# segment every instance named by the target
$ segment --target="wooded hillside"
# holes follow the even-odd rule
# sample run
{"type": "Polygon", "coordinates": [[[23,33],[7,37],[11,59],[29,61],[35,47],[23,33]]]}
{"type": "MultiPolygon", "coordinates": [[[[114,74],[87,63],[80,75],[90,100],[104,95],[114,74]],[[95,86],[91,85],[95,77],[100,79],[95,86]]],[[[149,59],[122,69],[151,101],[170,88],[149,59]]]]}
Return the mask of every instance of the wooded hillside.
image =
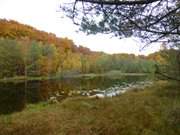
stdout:
{"type": "Polygon", "coordinates": [[[147,58],[149,57],[141,56],[136,56],[133,54],[115,54],[111,55],[101,52],[96,52],[92,51],[88,48],[81,46],[75,45],[73,41],[67,38],[60,38],[53,34],[38,30],[30,26],[22,24],[12,20],[7,20],[1,19],[0,22],[0,77],[27,76],[43,76],[62,75],[65,73],[99,73],[106,72],[112,70],[120,70],[121,72],[136,73],[150,73],[154,72],[154,61],[147,58]]]}

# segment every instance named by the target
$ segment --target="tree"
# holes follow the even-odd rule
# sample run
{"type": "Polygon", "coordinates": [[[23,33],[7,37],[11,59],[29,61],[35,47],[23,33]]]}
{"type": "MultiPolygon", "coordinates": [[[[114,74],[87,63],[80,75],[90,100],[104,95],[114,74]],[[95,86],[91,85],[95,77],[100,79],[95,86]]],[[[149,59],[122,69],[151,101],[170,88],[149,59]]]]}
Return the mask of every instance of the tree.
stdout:
{"type": "Polygon", "coordinates": [[[42,56],[40,58],[40,71],[41,73],[39,74],[46,76],[44,75],[49,76],[51,76],[49,75],[55,74],[55,64],[57,60],[57,52],[56,47],[52,44],[48,45],[50,44],[46,44],[42,46],[42,56]]]}
{"type": "MultiPolygon", "coordinates": [[[[65,11],[66,15],[72,19],[75,24],[80,26],[80,30],[88,34],[94,34],[99,33],[112,34],[120,38],[129,37],[133,36],[138,37],[147,44],[154,42],[165,42],[173,48],[177,48],[177,44],[180,44],[180,0],[71,0],[71,2],[62,4],[61,7],[62,10],[65,11]]],[[[165,71],[168,78],[175,78],[168,75],[168,73],[171,69],[173,71],[174,68],[179,70],[180,65],[178,60],[180,55],[179,50],[175,59],[170,52],[166,53],[171,59],[166,59],[170,65],[173,63],[177,63],[172,66],[165,66],[168,67],[165,71]]],[[[164,74],[159,70],[158,70],[160,74],[164,74]]],[[[159,64],[156,68],[160,69],[159,64]]],[[[161,56],[160,58],[165,56],[161,56]]]]}
{"type": "Polygon", "coordinates": [[[21,74],[20,70],[22,69],[23,65],[23,61],[22,52],[21,54],[19,43],[18,45],[17,41],[8,39],[0,39],[0,77],[13,77],[17,75],[21,75],[20,72],[21,74]]]}
{"type": "Polygon", "coordinates": [[[33,76],[40,76],[40,60],[42,56],[42,45],[39,43],[35,41],[34,40],[31,44],[31,45],[28,51],[28,59],[27,57],[28,61],[28,65],[27,69],[28,67],[27,71],[28,69],[28,75],[33,76]]]}
{"type": "Polygon", "coordinates": [[[139,37],[148,43],[159,41],[176,42],[174,43],[180,42],[180,0],[70,0],[70,2],[61,4],[60,8],[65,11],[66,15],[72,19],[74,23],[80,26],[80,29],[88,34],[104,33],[108,34],[112,34],[121,38],[126,37],[134,36],[139,37]]]}
{"type": "Polygon", "coordinates": [[[163,63],[157,61],[156,66],[155,64],[156,69],[156,73],[162,77],[168,79],[172,79],[178,81],[180,81],[180,51],[177,47],[176,49],[168,49],[160,51],[158,55],[159,55],[164,58],[165,63],[161,64],[163,63]]]}

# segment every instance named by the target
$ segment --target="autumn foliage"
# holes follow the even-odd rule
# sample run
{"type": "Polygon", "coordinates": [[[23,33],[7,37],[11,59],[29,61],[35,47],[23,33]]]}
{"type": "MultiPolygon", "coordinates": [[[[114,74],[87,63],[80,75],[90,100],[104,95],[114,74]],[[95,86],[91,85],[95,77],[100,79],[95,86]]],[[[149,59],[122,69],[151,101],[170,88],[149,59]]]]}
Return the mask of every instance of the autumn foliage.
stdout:
{"type": "Polygon", "coordinates": [[[146,56],[136,56],[133,54],[115,54],[111,55],[101,52],[96,52],[92,51],[88,48],[84,47],[80,45],[79,46],[75,45],[73,41],[67,38],[60,38],[53,34],[38,30],[30,26],[22,24],[12,20],[7,20],[1,19],[0,22],[0,75],[1,78],[7,77],[22,76],[49,76],[69,74],[86,73],[99,73],[106,72],[112,70],[120,70],[121,72],[136,73],[150,73],[154,72],[153,66],[154,62],[153,60],[149,60],[146,56]]]}

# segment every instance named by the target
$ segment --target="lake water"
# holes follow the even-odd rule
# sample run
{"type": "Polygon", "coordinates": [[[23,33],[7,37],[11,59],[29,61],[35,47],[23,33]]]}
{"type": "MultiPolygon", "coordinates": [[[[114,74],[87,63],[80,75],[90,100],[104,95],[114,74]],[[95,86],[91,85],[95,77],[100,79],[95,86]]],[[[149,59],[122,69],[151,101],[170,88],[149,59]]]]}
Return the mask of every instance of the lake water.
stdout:
{"type": "Polygon", "coordinates": [[[30,81],[26,83],[23,82],[19,83],[0,83],[0,114],[6,114],[14,112],[23,110],[27,104],[35,104],[44,101],[48,101],[49,98],[54,97],[58,97],[59,102],[60,101],[69,96],[87,96],[87,91],[95,92],[99,92],[101,91],[108,90],[113,87],[119,88],[128,84],[136,83],[142,81],[148,80],[148,76],[121,76],[113,78],[111,77],[104,77],[100,76],[102,77],[96,77],[90,78],[86,77],[72,78],[67,78],[62,80],[34,81],[30,81]]]}

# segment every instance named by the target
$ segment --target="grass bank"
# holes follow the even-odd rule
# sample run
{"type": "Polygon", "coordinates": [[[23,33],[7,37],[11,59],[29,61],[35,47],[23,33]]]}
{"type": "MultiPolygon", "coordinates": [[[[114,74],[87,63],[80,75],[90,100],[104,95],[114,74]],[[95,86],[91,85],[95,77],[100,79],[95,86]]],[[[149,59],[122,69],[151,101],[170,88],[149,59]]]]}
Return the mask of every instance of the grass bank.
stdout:
{"type": "MultiPolygon", "coordinates": [[[[78,78],[83,77],[92,78],[100,76],[109,77],[130,76],[141,76],[150,75],[150,73],[121,73],[123,72],[116,70],[112,70],[114,71],[110,71],[105,73],[94,73],[82,74],[78,73],[76,74],[72,74],[68,73],[63,76],[63,78],[78,78]]],[[[23,82],[27,80],[28,81],[41,81],[46,80],[59,79],[62,77],[59,75],[55,75],[53,76],[45,76],[33,77],[27,76],[29,77],[21,76],[9,77],[5,78],[1,78],[0,81],[0,82],[4,83],[11,82],[23,82]]]]}
{"type": "Polygon", "coordinates": [[[131,91],[117,97],[112,98],[100,99],[90,99],[79,97],[66,99],[62,103],[52,104],[43,103],[36,105],[31,105],[26,108],[23,112],[16,113],[9,115],[4,115],[0,116],[0,135],[180,135],[180,89],[178,84],[162,81],[158,81],[154,86],[148,87],[143,90],[138,89],[131,91]]]}
{"type": "Polygon", "coordinates": [[[152,75],[152,73],[124,73],[118,70],[111,70],[113,71],[109,71],[104,73],[93,73],[81,74],[71,75],[66,77],[84,77],[91,78],[100,76],[105,77],[109,77],[124,76],[143,76],[152,75]]]}
{"type": "Polygon", "coordinates": [[[17,77],[12,77],[4,78],[0,79],[0,82],[6,83],[7,82],[23,82],[27,80],[28,81],[34,81],[47,80],[54,79],[54,77],[40,76],[42,77],[31,77],[19,76],[15,76],[17,77]]]}

